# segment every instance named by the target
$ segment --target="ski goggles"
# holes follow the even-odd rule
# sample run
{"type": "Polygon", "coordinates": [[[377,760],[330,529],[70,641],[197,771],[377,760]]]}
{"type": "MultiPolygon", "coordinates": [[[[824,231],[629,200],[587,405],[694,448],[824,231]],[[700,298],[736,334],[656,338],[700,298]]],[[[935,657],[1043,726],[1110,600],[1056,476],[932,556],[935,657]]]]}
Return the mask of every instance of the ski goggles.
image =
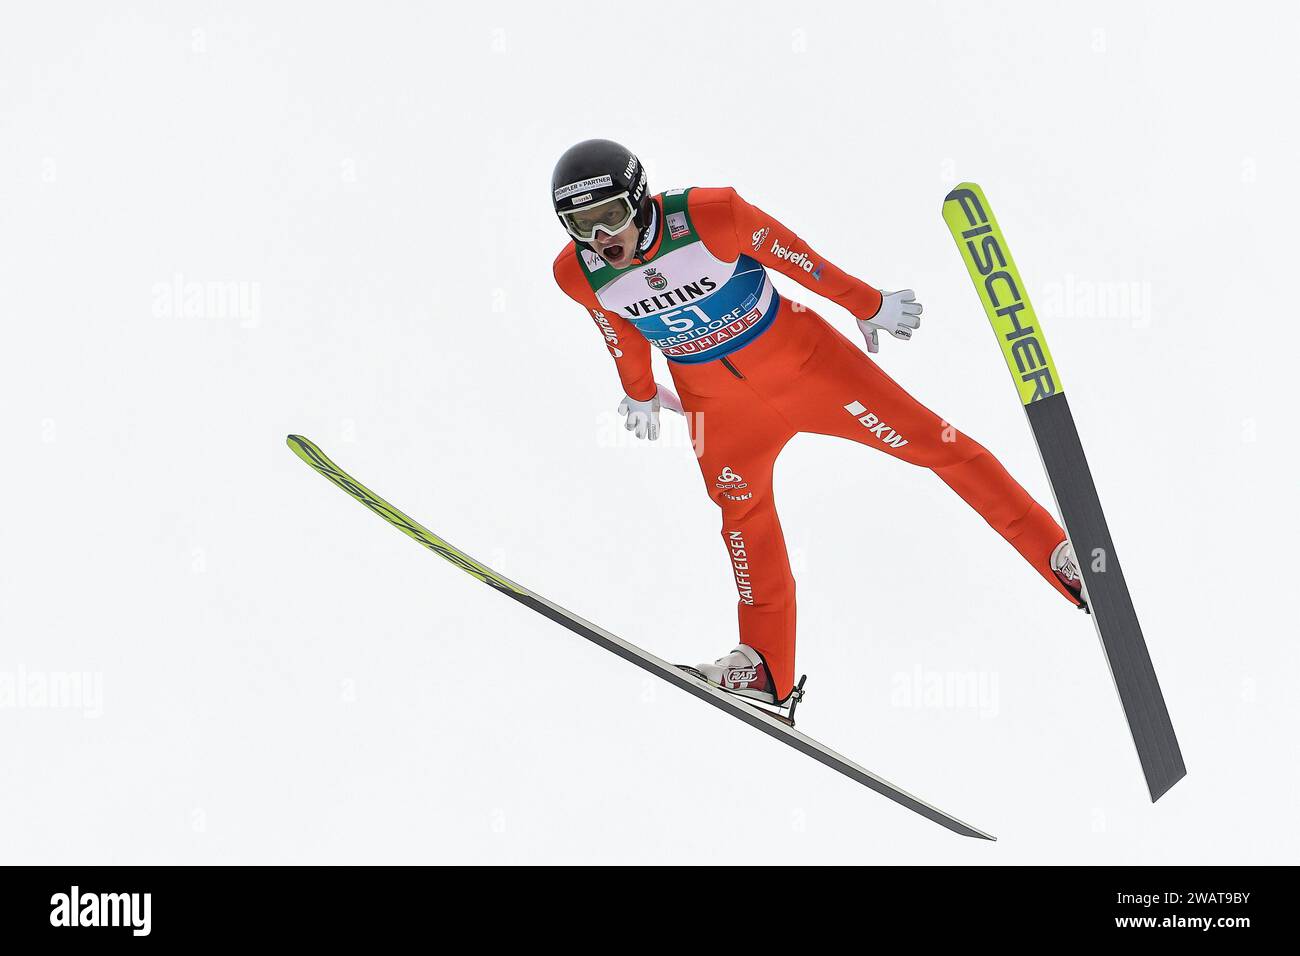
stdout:
{"type": "Polygon", "coordinates": [[[558,213],[569,234],[578,240],[586,242],[594,239],[597,231],[603,232],[612,237],[627,228],[636,213],[626,192],[596,204],[573,210],[562,210],[558,213]]]}

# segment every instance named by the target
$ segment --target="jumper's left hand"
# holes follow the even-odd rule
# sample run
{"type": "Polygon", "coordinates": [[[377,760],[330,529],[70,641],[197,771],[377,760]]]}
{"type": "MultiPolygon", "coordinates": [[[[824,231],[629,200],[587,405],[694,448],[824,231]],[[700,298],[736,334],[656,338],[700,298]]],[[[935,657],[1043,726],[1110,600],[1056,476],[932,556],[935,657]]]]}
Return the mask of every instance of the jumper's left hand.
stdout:
{"type": "Polygon", "coordinates": [[[885,331],[899,339],[906,340],[910,339],[913,331],[919,328],[922,305],[915,300],[915,293],[911,289],[895,292],[882,292],[882,299],[880,307],[876,314],[869,319],[858,319],[858,325],[866,339],[868,352],[875,353],[879,350],[878,331],[885,331]]]}

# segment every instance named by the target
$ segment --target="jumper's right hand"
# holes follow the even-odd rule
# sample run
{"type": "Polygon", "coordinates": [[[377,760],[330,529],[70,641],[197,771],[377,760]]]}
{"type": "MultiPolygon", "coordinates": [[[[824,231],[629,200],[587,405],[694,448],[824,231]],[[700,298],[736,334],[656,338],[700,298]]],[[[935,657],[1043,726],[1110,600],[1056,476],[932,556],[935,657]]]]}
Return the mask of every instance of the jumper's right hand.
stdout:
{"type": "Polygon", "coordinates": [[[618,407],[618,413],[627,419],[625,426],[626,430],[633,431],[638,439],[658,440],[659,432],[659,412],[662,407],[681,414],[683,410],[679,399],[671,390],[659,385],[656,395],[646,401],[639,401],[626,396],[618,407]]]}

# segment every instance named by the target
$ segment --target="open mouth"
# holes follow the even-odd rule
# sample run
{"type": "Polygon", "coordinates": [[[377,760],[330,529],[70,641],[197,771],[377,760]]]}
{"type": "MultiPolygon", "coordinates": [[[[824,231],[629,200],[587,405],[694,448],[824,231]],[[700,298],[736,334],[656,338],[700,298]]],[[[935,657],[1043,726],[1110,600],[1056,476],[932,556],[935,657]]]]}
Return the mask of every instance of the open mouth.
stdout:
{"type": "Polygon", "coordinates": [[[625,248],[620,244],[615,244],[604,247],[600,252],[607,260],[612,262],[621,259],[625,248]]]}

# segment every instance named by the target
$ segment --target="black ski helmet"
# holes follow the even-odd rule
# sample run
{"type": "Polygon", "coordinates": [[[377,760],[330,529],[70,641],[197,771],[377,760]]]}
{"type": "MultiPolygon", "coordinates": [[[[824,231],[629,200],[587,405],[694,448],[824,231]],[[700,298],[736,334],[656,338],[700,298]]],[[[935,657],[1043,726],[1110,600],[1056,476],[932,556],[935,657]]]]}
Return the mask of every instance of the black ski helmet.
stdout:
{"type": "Polygon", "coordinates": [[[604,139],[592,139],[578,143],[564,152],[555,165],[552,177],[553,208],[562,225],[569,229],[561,213],[599,204],[626,192],[633,213],[633,222],[638,228],[638,248],[643,244],[653,220],[651,199],[644,167],[634,153],[620,144],[604,139]]]}

